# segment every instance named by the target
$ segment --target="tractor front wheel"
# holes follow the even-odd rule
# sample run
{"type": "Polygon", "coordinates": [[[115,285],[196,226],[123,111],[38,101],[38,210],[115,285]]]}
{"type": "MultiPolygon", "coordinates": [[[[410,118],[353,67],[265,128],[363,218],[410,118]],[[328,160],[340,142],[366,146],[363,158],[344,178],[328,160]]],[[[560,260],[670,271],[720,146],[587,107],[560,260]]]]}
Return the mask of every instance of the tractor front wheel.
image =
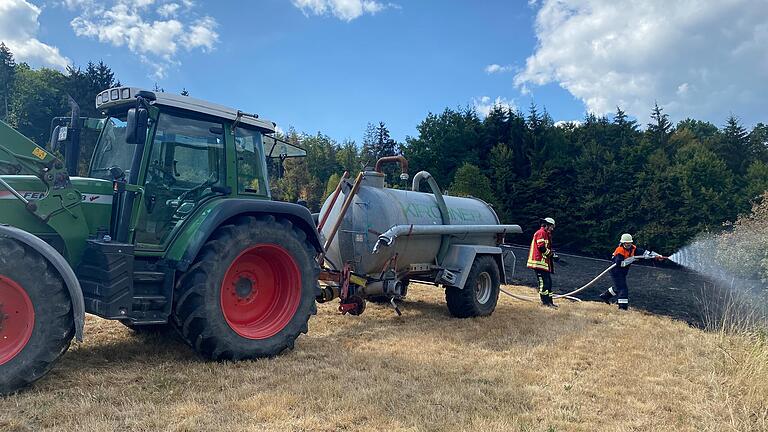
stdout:
{"type": "Polygon", "coordinates": [[[6,237],[0,237],[0,395],[12,393],[45,375],[59,358],[68,348],[75,331],[71,302],[68,292],[59,274],[42,255],[27,245],[6,237]]]}
{"type": "Polygon", "coordinates": [[[314,258],[315,252],[304,233],[287,220],[268,216],[257,218],[248,216],[217,229],[203,247],[192,266],[179,280],[174,308],[176,324],[183,338],[202,356],[216,360],[232,359],[236,360],[274,356],[286,349],[293,348],[295,339],[302,333],[307,333],[309,317],[316,312],[315,298],[319,293],[317,278],[320,270],[314,258]]]}

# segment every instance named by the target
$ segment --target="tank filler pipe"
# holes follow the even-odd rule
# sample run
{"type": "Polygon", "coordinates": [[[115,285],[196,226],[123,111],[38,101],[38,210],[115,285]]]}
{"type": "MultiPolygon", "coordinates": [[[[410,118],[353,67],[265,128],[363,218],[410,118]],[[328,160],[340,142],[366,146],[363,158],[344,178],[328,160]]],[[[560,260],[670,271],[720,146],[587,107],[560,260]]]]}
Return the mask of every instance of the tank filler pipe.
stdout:
{"type": "MultiPolygon", "coordinates": [[[[442,193],[437,183],[432,175],[426,171],[419,171],[414,177],[412,184],[412,191],[418,192],[420,189],[421,180],[426,180],[432,191],[437,203],[438,208],[440,212],[443,225],[451,225],[449,212],[442,193]]],[[[442,263],[450,245],[450,239],[444,235],[441,240],[441,244],[437,256],[437,260],[438,264],[442,263]]]]}
{"type": "Polygon", "coordinates": [[[397,162],[399,163],[401,169],[401,173],[406,175],[405,179],[407,180],[408,170],[408,161],[404,156],[400,155],[396,155],[392,156],[386,156],[378,159],[375,165],[375,172],[383,173],[382,169],[382,165],[386,163],[397,162]]]}

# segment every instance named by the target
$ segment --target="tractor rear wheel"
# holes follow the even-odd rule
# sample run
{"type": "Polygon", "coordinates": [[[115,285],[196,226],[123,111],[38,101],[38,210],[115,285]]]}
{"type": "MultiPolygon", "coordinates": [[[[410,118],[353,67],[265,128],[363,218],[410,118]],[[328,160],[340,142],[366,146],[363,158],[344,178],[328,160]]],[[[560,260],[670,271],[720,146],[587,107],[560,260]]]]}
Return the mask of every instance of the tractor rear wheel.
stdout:
{"type": "Polygon", "coordinates": [[[6,237],[0,237],[0,394],[12,393],[44,376],[58,359],[68,348],[75,332],[71,301],[63,280],[53,266],[39,253],[27,245],[6,237]]]}
{"type": "Polygon", "coordinates": [[[314,258],[315,251],[304,232],[285,219],[277,219],[272,216],[253,217],[247,216],[217,229],[201,250],[191,268],[180,277],[176,290],[174,310],[176,324],[182,336],[200,355],[215,360],[235,360],[274,356],[286,349],[293,348],[295,340],[301,333],[307,333],[309,317],[316,313],[315,299],[320,292],[317,279],[320,269],[314,258]]]}
{"type": "Polygon", "coordinates": [[[486,255],[476,257],[468,275],[464,288],[446,287],[446,300],[450,313],[454,316],[460,318],[483,316],[489,316],[495,309],[499,295],[500,281],[500,271],[493,257],[486,255]]]}

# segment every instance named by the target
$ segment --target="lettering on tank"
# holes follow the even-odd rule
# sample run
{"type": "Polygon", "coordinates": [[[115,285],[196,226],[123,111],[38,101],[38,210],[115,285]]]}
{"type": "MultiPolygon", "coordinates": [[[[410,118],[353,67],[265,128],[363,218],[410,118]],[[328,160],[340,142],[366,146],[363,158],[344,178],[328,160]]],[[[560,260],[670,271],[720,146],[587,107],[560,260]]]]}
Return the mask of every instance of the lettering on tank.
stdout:
{"type": "MultiPolygon", "coordinates": [[[[437,205],[433,205],[418,203],[409,203],[405,204],[401,203],[402,212],[406,218],[429,218],[439,220],[441,219],[440,211],[437,205]]],[[[478,210],[465,208],[448,207],[450,220],[456,222],[478,223],[482,221],[482,215],[478,210]]]]}

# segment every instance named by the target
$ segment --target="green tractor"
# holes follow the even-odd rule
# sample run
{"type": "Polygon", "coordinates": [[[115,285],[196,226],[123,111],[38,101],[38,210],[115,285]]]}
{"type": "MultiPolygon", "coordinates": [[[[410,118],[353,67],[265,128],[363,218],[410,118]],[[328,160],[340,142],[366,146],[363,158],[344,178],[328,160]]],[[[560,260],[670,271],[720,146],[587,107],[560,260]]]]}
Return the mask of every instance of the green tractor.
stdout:
{"type": "Polygon", "coordinates": [[[212,360],[236,360],[272,356],[292,347],[296,338],[307,331],[309,317],[316,312],[319,267],[315,258],[323,251],[311,213],[304,206],[270,200],[266,159],[302,156],[304,150],[273,138],[275,124],[253,115],[193,98],[124,87],[106,90],[96,97],[96,107],[105,114],[86,178],[68,175],[77,172],[77,139],[68,140],[65,162],[0,121],[0,166],[6,175],[0,176],[0,394],[11,393],[43,376],[70,346],[71,339],[83,339],[85,312],[120,322],[138,331],[171,325],[198,354],[212,360]]]}

